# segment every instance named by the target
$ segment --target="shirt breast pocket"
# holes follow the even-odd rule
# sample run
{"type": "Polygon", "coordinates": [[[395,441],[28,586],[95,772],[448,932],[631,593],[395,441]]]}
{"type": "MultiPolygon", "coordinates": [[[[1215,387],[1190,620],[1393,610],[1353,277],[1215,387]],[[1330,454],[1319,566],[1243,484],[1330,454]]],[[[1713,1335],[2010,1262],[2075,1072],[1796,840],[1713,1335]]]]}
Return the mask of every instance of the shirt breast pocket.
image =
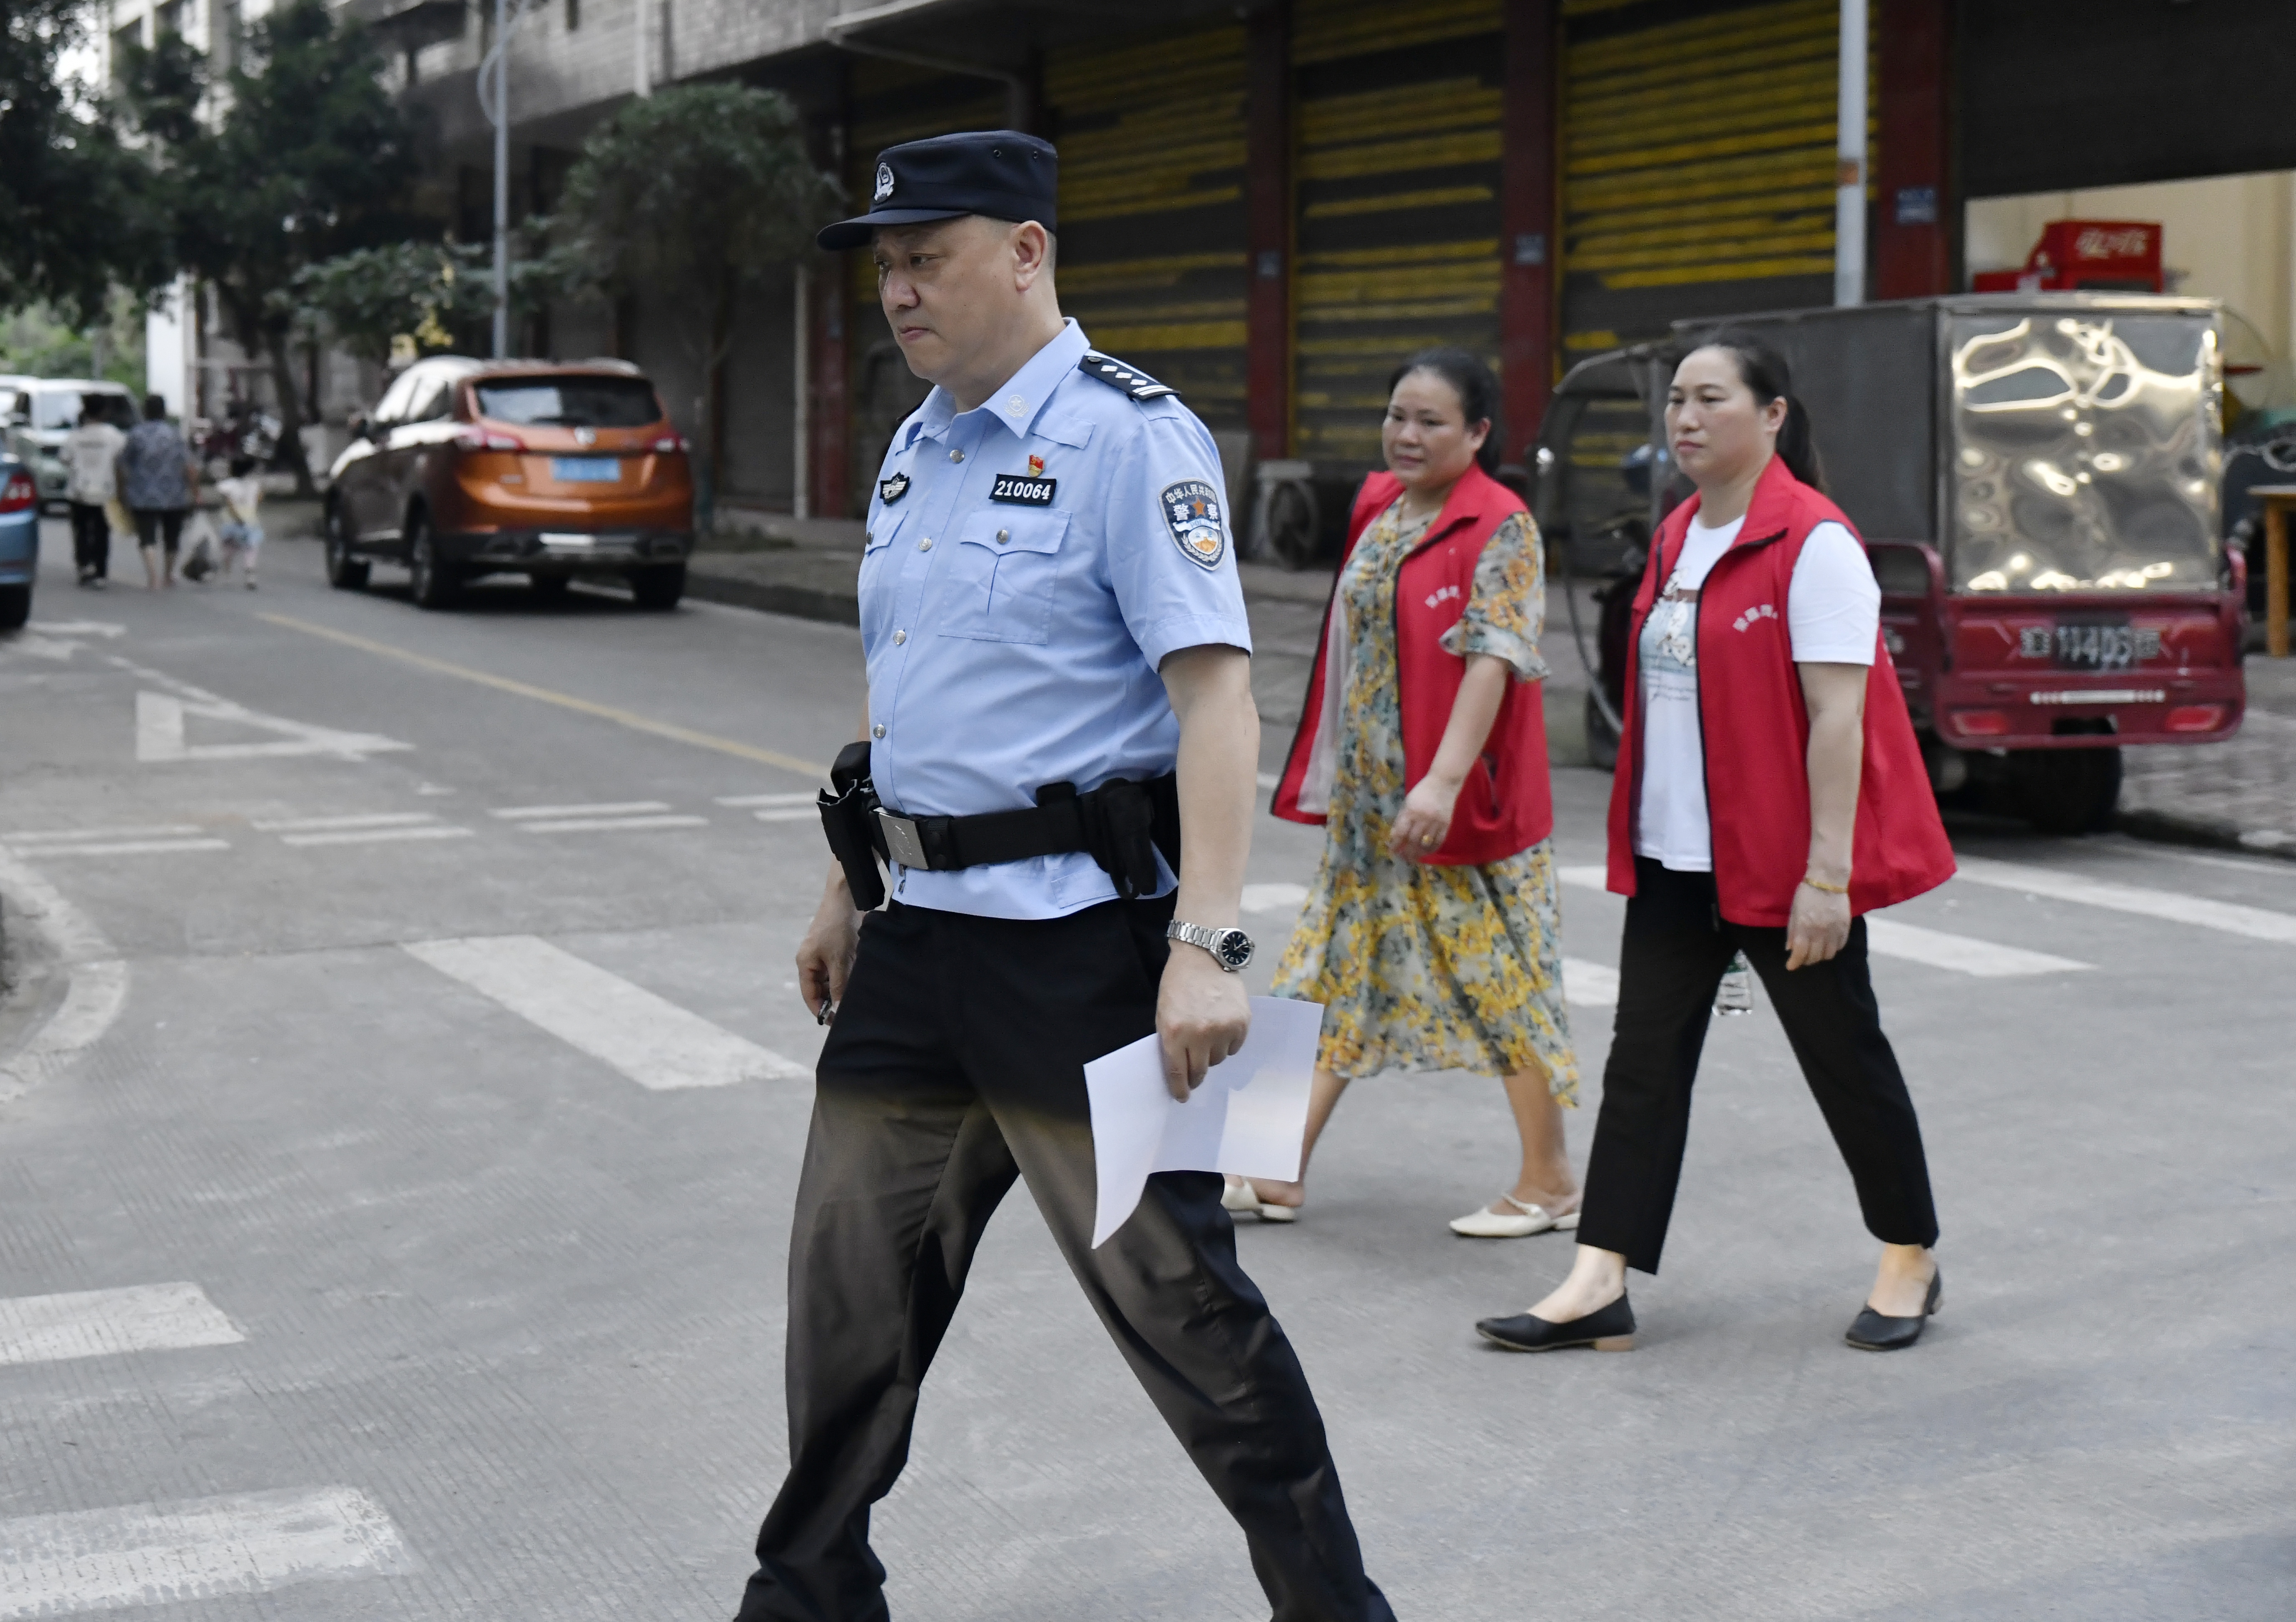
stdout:
{"type": "Polygon", "coordinates": [[[892,543],[903,527],[906,513],[882,512],[867,533],[858,574],[857,593],[865,642],[873,642],[879,634],[889,628],[898,571],[892,561],[892,543]]]}
{"type": "Polygon", "coordinates": [[[1053,604],[1070,513],[993,508],[969,515],[959,529],[955,552],[950,560],[940,635],[977,640],[1037,644],[1047,643],[1053,604]]]}

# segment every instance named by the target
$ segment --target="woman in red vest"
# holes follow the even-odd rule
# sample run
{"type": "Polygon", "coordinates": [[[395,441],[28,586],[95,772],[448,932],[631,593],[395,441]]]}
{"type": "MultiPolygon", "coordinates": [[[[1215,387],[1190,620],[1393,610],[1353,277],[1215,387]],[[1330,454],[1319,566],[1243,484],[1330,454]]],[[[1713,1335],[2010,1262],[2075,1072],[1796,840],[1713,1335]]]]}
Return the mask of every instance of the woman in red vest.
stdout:
{"type": "MultiPolygon", "coordinates": [[[[1328,827],[1317,878],[1276,972],[1275,992],[1327,1005],[1301,1167],[1349,1079],[1378,1072],[1462,1069],[1502,1077],[1523,1143],[1521,1171],[1511,1192],[1450,1225],[1466,1236],[1513,1237],[1576,1225],[1578,1200],[1556,1101],[1574,1102],[1577,1074],[1563,998],[1538,651],[1545,597],[1538,531],[1520,501],[1485,471],[1497,462],[1496,382],[1480,359],[1456,348],[1417,355],[1393,376],[1382,441],[1390,472],[1372,475],[1359,494],[1300,725],[1273,808],[1277,815],[1328,827]]],[[[1304,1197],[1303,1184],[1235,1182],[1229,1207],[1289,1222],[1304,1197]]]]}
{"type": "Polygon", "coordinates": [[[1674,374],[1665,418],[1670,452],[1698,490],[1662,523],[1634,604],[1626,716],[1610,814],[1610,889],[1628,897],[1616,1019],[1572,1274],[1528,1312],[1477,1324],[1485,1338],[1513,1349],[1629,1348],[1635,1331],[1624,1270],[1657,1271],[1679,1174],[1699,1055],[1718,987],[1736,953],[1761,977],[1855,1183],[1866,1226],[1884,1245],[1874,1286],[1845,1338],[1862,1350],[1910,1347],[1939,1302],[1934,1209],[1916,1114],[1877,1014],[1861,914],[1931,889],[1955,870],[1894,668],[1879,634],[1879,589],[1849,520],[1820,493],[1806,414],[1790,396],[1786,364],[1752,335],[1724,331],[1689,353],[1674,374]]]}

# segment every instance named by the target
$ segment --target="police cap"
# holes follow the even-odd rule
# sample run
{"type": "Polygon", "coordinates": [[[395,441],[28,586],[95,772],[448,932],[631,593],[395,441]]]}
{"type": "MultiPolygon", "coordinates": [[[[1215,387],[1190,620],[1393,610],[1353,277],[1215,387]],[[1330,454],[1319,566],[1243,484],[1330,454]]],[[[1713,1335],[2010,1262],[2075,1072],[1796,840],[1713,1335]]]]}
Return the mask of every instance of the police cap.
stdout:
{"type": "Polygon", "coordinates": [[[1050,231],[1056,230],[1057,154],[1050,143],[1021,132],[1002,130],[952,134],[895,145],[881,151],[874,173],[872,209],[867,214],[825,226],[816,237],[824,250],[840,251],[866,245],[873,230],[976,214],[1009,221],[1036,220],[1050,231]]]}

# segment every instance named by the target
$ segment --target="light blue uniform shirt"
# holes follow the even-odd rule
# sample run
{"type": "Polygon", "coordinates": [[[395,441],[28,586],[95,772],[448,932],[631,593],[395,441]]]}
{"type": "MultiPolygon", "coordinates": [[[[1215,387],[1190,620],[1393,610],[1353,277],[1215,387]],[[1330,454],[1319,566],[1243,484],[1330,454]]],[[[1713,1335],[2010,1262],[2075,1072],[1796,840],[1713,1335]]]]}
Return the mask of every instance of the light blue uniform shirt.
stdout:
{"type": "MultiPolygon", "coordinates": [[[[904,815],[968,815],[1031,807],[1039,786],[1065,780],[1085,793],[1116,777],[1148,780],[1174,769],[1179,729],[1156,668],[1173,651],[1211,643],[1251,648],[1216,446],[1201,422],[1170,396],[1141,402],[1078,369],[1088,342],[1073,319],[984,404],[963,414],[939,387],[895,434],[871,502],[858,593],[869,687],[873,780],[882,804],[904,815]]],[[[902,904],[1016,920],[1058,917],[1115,897],[1111,878],[1085,852],[945,872],[895,867],[890,888],[902,904]]]]}

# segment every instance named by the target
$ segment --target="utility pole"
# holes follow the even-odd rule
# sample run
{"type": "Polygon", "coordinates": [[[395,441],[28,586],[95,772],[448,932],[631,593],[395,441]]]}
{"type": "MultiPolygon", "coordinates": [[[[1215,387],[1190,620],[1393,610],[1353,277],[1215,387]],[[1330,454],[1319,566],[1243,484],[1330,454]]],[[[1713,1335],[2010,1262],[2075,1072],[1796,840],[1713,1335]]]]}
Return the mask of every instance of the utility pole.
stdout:
{"type": "Polygon", "coordinates": [[[635,0],[635,94],[642,99],[651,94],[650,34],[652,24],[652,6],[649,0],[635,0]]]}
{"type": "Polygon", "coordinates": [[[1857,306],[1865,302],[1866,214],[1868,61],[1868,0],[1840,0],[1834,303],[1837,307],[1857,306]]]}
{"type": "Polygon", "coordinates": [[[494,211],[493,274],[495,302],[492,328],[492,354],[496,360],[508,356],[508,309],[509,111],[506,100],[509,12],[509,0],[495,0],[494,85],[494,211]]]}

